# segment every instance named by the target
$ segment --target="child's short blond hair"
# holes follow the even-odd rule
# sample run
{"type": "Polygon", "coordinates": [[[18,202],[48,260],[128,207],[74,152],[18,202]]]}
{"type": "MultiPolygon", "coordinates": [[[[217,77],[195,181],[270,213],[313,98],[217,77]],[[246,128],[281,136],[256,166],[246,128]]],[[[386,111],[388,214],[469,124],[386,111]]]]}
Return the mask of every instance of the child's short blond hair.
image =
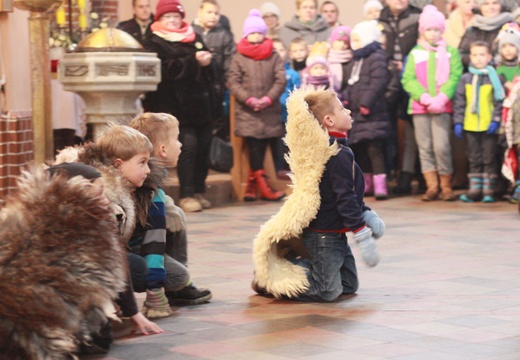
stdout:
{"type": "Polygon", "coordinates": [[[291,47],[294,45],[302,45],[306,47],[307,49],[308,45],[307,43],[303,38],[299,37],[295,37],[297,38],[294,38],[290,41],[288,49],[290,52],[291,47]]]}
{"type": "MultiPolygon", "coordinates": [[[[305,0],[296,0],[296,5],[297,9],[300,9],[301,6],[304,1],[307,1],[305,0]]],[[[318,8],[318,2],[317,0],[313,0],[315,7],[318,8]]]]}
{"type": "Polygon", "coordinates": [[[317,90],[306,95],[304,99],[308,106],[310,111],[318,121],[322,124],[324,117],[333,113],[334,113],[335,98],[336,100],[337,95],[334,91],[326,90],[317,90]]]}
{"type": "Polygon", "coordinates": [[[215,6],[219,8],[220,10],[220,7],[219,3],[215,0],[202,0],[199,8],[201,9],[203,8],[205,4],[210,4],[215,6]]]}
{"type": "Polygon", "coordinates": [[[100,149],[107,158],[111,160],[118,158],[124,161],[128,161],[133,157],[139,154],[148,152],[151,153],[153,149],[152,143],[150,141],[145,135],[129,126],[123,125],[112,125],[96,142],[100,149]]]}
{"type": "Polygon", "coordinates": [[[148,112],[140,115],[133,119],[129,124],[130,127],[137,130],[146,136],[155,148],[162,143],[166,143],[168,140],[168,132],[173,129],[178,129],[179,125],[179,121],[172,115],[167,113],[156,113],[148,112]]]}

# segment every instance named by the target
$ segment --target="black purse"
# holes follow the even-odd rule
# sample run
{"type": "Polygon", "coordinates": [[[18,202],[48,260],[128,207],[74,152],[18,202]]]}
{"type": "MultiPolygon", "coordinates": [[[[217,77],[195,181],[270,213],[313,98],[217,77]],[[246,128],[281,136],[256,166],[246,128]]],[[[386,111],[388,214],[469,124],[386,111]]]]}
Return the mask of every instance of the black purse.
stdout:
{"type": "Polygon", "coordinates": [[[218,172],[229,172],[233,166],[233,151],[232,144],[228,141],[222,138],[218,134],[218,130],[214,130],[210,146],[208,158],[208,166],[209,168],[218,172]]]}

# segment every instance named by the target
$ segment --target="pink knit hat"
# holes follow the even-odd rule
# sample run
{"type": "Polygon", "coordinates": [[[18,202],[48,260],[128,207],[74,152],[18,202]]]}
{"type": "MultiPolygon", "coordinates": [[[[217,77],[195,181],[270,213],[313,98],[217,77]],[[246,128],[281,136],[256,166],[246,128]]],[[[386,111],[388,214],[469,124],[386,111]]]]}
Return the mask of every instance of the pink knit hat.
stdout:
{"type": "Polygon", "coordinates": [[[351,28],[347,26],[336,26],[332,31],[328,41],[331,45],[334,41],[338,40],[342,40],[346,42],[346,43],[350,45],[350,38],[351,28]]]}
{"type": "Polygon", "coordinates": [[[442,13],[433,5],[428,5],[424,7],[424,8],[419,18],[419,33],[424,33],[427,29],[432,28],[436,28],[440,29],[443,34],[445,30],[445,23],[446,19],[443,13],[442,13]]]}
{"type": "Polygon", "coordinates": [[[259,9],[251,9],[248,16],[244,21],[243,34],[243,38],[246,38],[249,34],[257,32],[257,33],[261,33],[266,36],[267,32],[267,27],[264,21],[261,16],[259,9]]]}
{"type": "Polygon", "coordinates": [[[155,16],[155,21],[158,21],[161,17],[162,16],[167,13],[178,13],[182,16],[183,20],[185,16],[185,11],[183,6],[182,6],[178,0],[159,0],[156,7],[155,16]]]}

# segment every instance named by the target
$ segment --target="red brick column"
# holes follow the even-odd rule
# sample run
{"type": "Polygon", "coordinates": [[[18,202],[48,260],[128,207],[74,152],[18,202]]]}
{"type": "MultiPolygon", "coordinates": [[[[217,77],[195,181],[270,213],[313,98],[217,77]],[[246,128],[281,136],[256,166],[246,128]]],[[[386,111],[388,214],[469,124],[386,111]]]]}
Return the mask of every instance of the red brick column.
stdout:
{"type": "Polygon", "coordinates": [[[0,119],[0,202],[12,191],[16,188],[16,177],[20,174],[23,167],[27,165],[30,161],[34,160],[33,145],[32,111],[11,111],[6,115],[2,115],[0,119]]]}

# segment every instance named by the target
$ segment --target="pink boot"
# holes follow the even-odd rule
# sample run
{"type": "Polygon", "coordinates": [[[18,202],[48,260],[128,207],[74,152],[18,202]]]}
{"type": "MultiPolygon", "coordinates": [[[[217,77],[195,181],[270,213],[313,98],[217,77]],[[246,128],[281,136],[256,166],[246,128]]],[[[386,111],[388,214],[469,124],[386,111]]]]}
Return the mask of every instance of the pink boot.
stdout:
{"type": "Polygon", "coordinates": [[[372,196],[374,191],[373,177],[371,173],[364,173],[365,187],[364,195],[367,196],[372,196]]]}
{"type": "Polygon", "coordinates": [[[386,174],[377,174],[373,176],[374,187],[374,191],[375,199],[378,200],[386,200],[388,197],[388,193],[386,179],[386,174]]]}

